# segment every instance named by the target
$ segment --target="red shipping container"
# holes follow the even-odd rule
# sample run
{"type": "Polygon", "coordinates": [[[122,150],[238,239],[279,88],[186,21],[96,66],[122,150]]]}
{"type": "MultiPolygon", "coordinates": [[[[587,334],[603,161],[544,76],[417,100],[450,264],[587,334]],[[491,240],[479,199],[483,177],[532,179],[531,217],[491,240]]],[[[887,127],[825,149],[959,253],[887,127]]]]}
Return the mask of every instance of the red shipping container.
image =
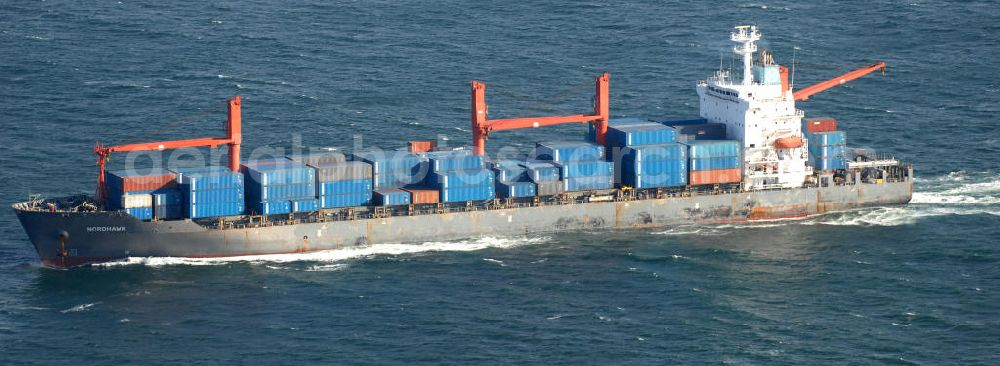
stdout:
{"type": "Polygon", "coordinates": [[[438,190],[434,189],[412,189],[408,188],[403,190],[411,193],[411,202],[414,204],[420,204],[439,203],[440,199],[440,194],[438,190]]]}
{"type": "Polygon", "coordinates": [[[108,172],[106,176],[109,187],[121,186],[123,192],[149,191],[167,188],[172,188],[176,186],[176,175],[172,173],[153,174],[145,175],[118,175],[114,173],[108,172]]]}
{"type": "Polygon", "coordinates": [[[833,132],[837,130],[836,120],[832,118],[826,117],[819,118],[812,118],[806,119],[804,124],[807,132],[811,133],[826,132],[833,132]]]}
{"type": "Polygon", "coordinates": [[[436,141],[408,141],[409,153],[417,153],[428,152],[433,151],[436,147],[436,141]]]}
{"type": "Polygon", "coordinates": [[[689,171],[689,185],[721,184],[724,183],[736,183],[741,181],[741,169],[722,169],[718,170],[689,171]]]}

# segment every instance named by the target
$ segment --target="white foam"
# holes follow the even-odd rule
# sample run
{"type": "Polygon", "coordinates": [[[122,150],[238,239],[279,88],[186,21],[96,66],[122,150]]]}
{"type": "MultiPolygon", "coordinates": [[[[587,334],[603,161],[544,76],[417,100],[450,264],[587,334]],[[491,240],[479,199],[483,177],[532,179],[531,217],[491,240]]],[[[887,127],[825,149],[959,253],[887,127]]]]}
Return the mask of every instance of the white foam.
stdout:
{"type": "Polygon", "coordinates": [[[978,196],[961,194],[950,194],[942,192],[915,192],[910,203],[919,204],[955,204],[978,205],[993,205],[1000,204],[1000,197],[989,195],[978,196]]]}
{"type": "Polygon", "coordinates": [[[338,271],[343,270],[349,267],[349,265],[345,263],[337,263],[333,264],[314,265],[304,270],[310,272],[325,272],[338,271]]]}
{"type": "Polygon", "coordinates": [[[60,312],[64,313],[79,312],[90,310],[89,309],[96,305],[100,303],[101,302],[96,302],[94,303],[89,303],[77,305],[68,309],[63,310],[60,312]]]}
{"type": "Polygon", "coordinates": [[[506,266],[502,260],[498,260],[490,258],[483,258],[484,261],[494,263],[500,265],[501,267],[506,266]]]}
{"type": "MultiPolygon", "coordinates": [[[[175,265],[189,265],[193,266],[210,265],[219,265],[237,262],[260,263],[269,263],[268,267],[278,270],[289,267],[272,265],[276,263],[305,262],[322,262],[333,263],[353,259],[380,256],[390,256],[430,252],[459,252],[474,251],[490,248],[510,248],[519,246],[537,244],[546,242],[551,239],[547,237],[526,238],[522,237],[482,237],[484,238],[447,242],[427,242],[420,244],[379,244],[363,247],[320,251],[305,253],[287,254],[255,255],[215,258],[155,257],[131,257],[121,261],[102,263],[96,265],[107,267],[129,265],[144,265],[153,267],[175,265]]],[[[333,271],[342,269],[347,267],[326,266],[314,266],[309,268],[315,271],[333,271]]]]}

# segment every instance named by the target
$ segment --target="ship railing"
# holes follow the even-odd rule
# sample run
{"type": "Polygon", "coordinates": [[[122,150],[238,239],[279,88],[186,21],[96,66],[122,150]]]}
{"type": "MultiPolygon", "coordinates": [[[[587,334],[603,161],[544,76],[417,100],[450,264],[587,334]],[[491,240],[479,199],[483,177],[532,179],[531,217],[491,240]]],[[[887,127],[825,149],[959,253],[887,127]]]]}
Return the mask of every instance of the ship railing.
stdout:
{"type": "Polygon", "coordinates": [[[325,209],[318,212],[267,216],[257,215],[240,217],[233,220],[221,220],[215,219],[195,220],[201,225],[215,229],[236,229],[328,222],[333,222],[434,214],[476,211],[485,211],[587,203],[592,202],[636,201],[656,199],[679,198],[739,193],[743,191],[738,183],[692,187],[680,187],[634,190],[627,194],[617,189],[565,193],[560,195],[537,197],[529,197],[510,200],[492,200],[468,203],[444,204],[425,204],[378,207],[360,207],[333,209],[325,209]]]}

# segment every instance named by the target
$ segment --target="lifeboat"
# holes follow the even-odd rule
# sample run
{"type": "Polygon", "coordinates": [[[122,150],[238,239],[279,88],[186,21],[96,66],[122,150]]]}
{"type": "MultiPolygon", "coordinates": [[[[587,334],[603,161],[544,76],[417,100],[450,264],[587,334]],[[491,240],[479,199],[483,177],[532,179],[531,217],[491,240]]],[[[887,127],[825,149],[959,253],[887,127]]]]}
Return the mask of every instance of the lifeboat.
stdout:
{"type": "Polygon", "coordinates": [[[786,137],[780,138],[775,140],[774,144],[775,148],[782,149],[798,148],[803,146],[804,143],[802,137],[793,136],[791,137],[786,137]]]}

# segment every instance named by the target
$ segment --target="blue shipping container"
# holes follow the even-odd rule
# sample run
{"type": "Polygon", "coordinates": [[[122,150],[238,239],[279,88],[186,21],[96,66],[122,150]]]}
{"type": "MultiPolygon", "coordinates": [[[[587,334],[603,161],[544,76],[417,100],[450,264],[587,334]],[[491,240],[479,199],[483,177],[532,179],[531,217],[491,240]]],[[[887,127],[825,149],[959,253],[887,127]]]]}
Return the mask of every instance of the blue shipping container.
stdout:
{"type": "MultiPolygon", "coordinates": [[[[159,190],[152,193],[152,198],[154,207],[159,206],[163,206],[174,205],[179,206],[183,204],[183,199],[184,195],[180,189],[171,189],[169,190],[159,190]]],[[[242,196],[240,199],[242,200],[242,196]]]]}
{"type": "Polygon", "coordinates": [[[613,175],[613,163],[605,161],[573,161],[571,162],[556,163],[561,167],[561,175],[562,179],[580,177],[603,176],[608,176],[613,175]]]}
{"type": "Polygon", "coordinates": [[[167,205],[154,205],[153,210],[153,215],[156,219],[161,220],[169,220],[178,219],[183,217],[183,205],[179,204],[167,205]]]}
{"type": "Polygon", "coordinates": [[[411,203],[411,193],[403,190],[387,190],[383,191],[374,191],[374,205],[382,206],[407,205],[411,203]]]}
{"type": "Polygon", "coordinates": [[[502,160],[493,161],[489,163],[490,167],[495,169],[497,168],[518,167],[525,163],[525,160],[504,159],[502,160]]]}
{"type": "Polygon", "coordinates": [[[816,146],[810,145],[808,149],[810,154],[816,157],[848,157],[850,152],[846,145],[830,145],[822,146],[824,145],[816,146]]]}
{"type": "Polygon", "coordinates": [[[205,204],[225,202],[244,202],[244,190],[241,188],[234,188],[232,189],[215,189],[193,190],[186,190],[183,194],[183,203],[188,204],[205,204]]]}
{"type": "Polygon", "coordinates": [[[846,133],[843,131],[835,131],[831,132],[819,132],[806,134],[810,146],[842,145],[846,145],[846,133]]]}
{"type": "Polygon", "coordinates": [[[531,181],[538,183],[539,182],[544,182],[557,181],[561,179],[561,168],[553,163],[543,162],[532,162],[523,164],[527,171],[528,177],[531,181]]]}
{"type": "Polygon", "coordinates": [[[223,216],[229,216],[242,215],[244,211],[244,202],[225,202],[223,203],[184,205],[184,216],[190,218],[199,218],[223,216]]]}
{"type": "Polygon", "coordinates": [[[583,177],[563,179],[565,191],[575,191],[594,190],[609,189],[613,188],[613,176],[595,176],[593,177],[583,177]]]}
{"type": "Polygon", "coordinates": [[[847,165],[848,159],[843,157],[829,157],[825,158],[821,157],[818,157],[813,159],[815,169],[820,170],[846,169],[847,165]]]}
{"type": "Polygon", "coordinates": [[[292,212],[292,208],[291,201],[283,200],[278,201],[269,201],[255,202],[250,205],[256,214],[264,215],[287,214],[292,212]]]}
{"type": "Polygon", "coordinates": [[[391,150],[387,151],[377,150],[371,150],[358,152],[352,154],[352,159],[356,161],[364,161],[372,164],[374,174],[379,174],[385,171],[395,170],[398,171],[404,171],[411,175],[426,173],[427,169],[427,159],[417,155],[404,151],[397,151],[391,150]]]}
{"type": "Polygon", "coordinates": [[[318,211],[320,208],[320,200],[315,198],[308,199],[299,199],[291,201],[291,208],[292,212],[309,212],[318,211]]]}
{"type": "Polygon", "coordinates": [[[285,163],[266,164],[258,165],[244,165],[243,167],[248,185],[254,183],[265,186],[287,184],[292,184],[315,183],[316,179],[316,173],[315,169],[306,165],[285,159],[285,163]]]}
{"type": "Polygon", "coordinates": [[[486,169],[479,169],[477,170],[463,170],[442,172],[438,172],[433,174],[431,182],[435,187],[442,188],[462,187],[471,186],[493,186],[494,182],[494,174],[492,170],[486,169]]]}
{"type": "Polygon", "coordinates": [[[354,180],[348,180],[320,183],[318,193],[319,196],[328,195],[335,195],[370,192],[373,190],[373,179],[358,179],[354,180]]]}
{"type": "MultiPolygon", "coordinates": [[[[621,126],[646,123],[652,122],[648,118],[625,117],[620,118],[611,118],[608,122],[608,126],[621,126]]],[[[593,122],[588,123],[588,131],[586,141],[591,142],[595,142],[596,138],[596,130],[593,122]]]]}
{"type": "Polygon", "coordinates": [[[529,182],[510,182],[512,183],[497,182],[496,196],[500,198],[532,197],[536,195],[536,184],[529,182]]]}
{"type": "Polygon", "coordinates": [[[561,162],[570,161],[603,160],[605,156],[605,150],[604,146],[599,145],[587,142],[548,142],[546,143],[538,143],[535,149],[534,156],[536,160],[561,162]]]}
{"type": "Polygon", "coordinates": [[[636,162],[629,160],[623,161],[621,172],[621,176],[636,175],[649,175],[672,174],[679,174],[686,175],[688,171],[688,167],[687,160],[681,159],[675,159],[671,160],[656,160],[636,162]]]}
{"type": "Polygon", "coordinates": [[[187,189],[192,190],[215,189],[223,189],[240,188],[244,186],[244,177],[242,173],[230,171],[228,168],[214,166],[209,167],[191,168],[182,168],[174,169],[177,175],[177,179],[180,184],[188,186],[187,189]]]}
{"type": "Polygon", "coordinates": [[[646,123],[615,126],[609,126],[607,133],[607,146],[617,146],[622,147],[627,146],[650,145],[669,143],[675,142],[677,133],[674,128],[657,123],[651,122],[646,123]]]}
{"type": "Polygon", "coordinates": [[[651,145],[632,147],[627,147],[622,149],[623,161],[646,161],[669,160],[683,160],[687,158],[687,154],[688,146],[683,144],[675,143],[667,143],[669,144],[651,145]]]}
{"type": "Polygon", "coordinates": [[[463,170],[480,169],[484,168],[484,161],[482,156],[473,155],[471,151],[465,150],[457,150],[455,151],[442,151],[425,153],[421,155],[427,158],[430,166],[430,171],[437,172],[455,170],[463,170]]]}
{"type": "Polygon", "coordinates": [[[689,169],[692,171],[715,170],[728,169],[735,169],[740,167],[740,158],[736,156],[725,156],[721,157],[701,158],[692,158],[689,162],[689,169]]]}
{"type": "Polygon", "coordinates": [[[370,192],[332,195],[327,195],[320,197],[321,203],[323,208],[351,207],[360,206],[366,206],[372,204],[373,193],[369,191],[370,192]]]}
{"type": "Polygon", "coordinates": [[[652,188],[681,186],[687,185],[687,172],[675,172],[677,173],[659,174],[625,175],[624,174],[622,182],[624,185],[639,189],[652,188]]]}
{"type": "Polygon", "coordinates": [[[311,183],[293,184],[288,184],[261,186],[252,183],[247,185],[246,190],[246,198],[248,202],[289,200],[303,198],[313,198],[317,196],[315,183],[311,183]]]}
{"type": "Polygon", "coordinates": [[[487,200],[495,198],[495,188],[493,184],[480,186],[474,186],[454,187],[440,190],[440,201],[446,203],[454,202],[477,201],[487,200]]]}
{"type": "Polygon", "coordinates": [[[373,182],[374,182],[373,189],[378,190],[398,189],[408,185],[416,184],[424,182],[426,179],[430,179],[431,175],[425,173],[422,175],[415,175],[409,170],[387,170],[374,175],[373,182]]]}
{"type": "Polygon", "coordinates": [[[741,147],[739,141],[729,140],[697,140],[685,143],[689,146],[688,156],[692,159],[731,156],[740,156],[741,147]]]}
{"type": "Polygon", "coordinates": [[[495,180],[499,182],[523,182],[529,180],[527,169],[521,166],[505,167],[497,167],[493,168],[495,175],[495,180]]]}
{"type": "Polygon", "coordinates": [[[153,215],[153,207],[139,207],[137,208],[132,208],[124,209],[128,214],[140,220],[148,221],[152,219],[153,215]]]}

